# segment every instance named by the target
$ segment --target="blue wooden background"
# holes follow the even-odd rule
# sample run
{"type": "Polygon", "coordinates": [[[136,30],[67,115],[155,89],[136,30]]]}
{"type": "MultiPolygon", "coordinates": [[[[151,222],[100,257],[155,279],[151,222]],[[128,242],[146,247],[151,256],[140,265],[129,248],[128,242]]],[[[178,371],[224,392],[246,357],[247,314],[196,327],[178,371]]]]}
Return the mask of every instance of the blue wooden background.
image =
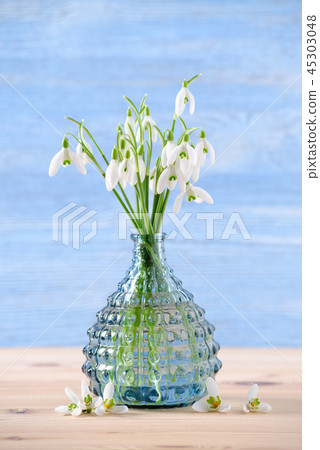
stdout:
{"type": "MultiPolygon", "coordinates": [[[[295,0],[153,1],[13,1],[0,1],[0,73],[42,114],[40,115],[0,76],[0,112],[1,234],[0,346],[28,346],[123,252],[128,252],[39,340],[37,345],[85,345],[86,329],[95,321],[95,312],[104,306],[107,294],[115,290],[131,260],[131,241],[118,241],[117,221],[120,208],[97,174],[91,169],[85,178],[73,167],[60,171],[53,180],[48,177],[48,166],[51,158],[61,145],[60,135],[44,119],[48,120],[60,133],[75,129],[62,118],[66,115],[84,119],[107,154],[112,149],[117,122],[123,121],[126,107],[121,95],[127,95],[138,101],[145,92],[149,92],[148,103],[156,122],[163,128],[168,127],[173,111],[174,99],[183,78],[202,72],[204,76],[191,87],[197,101],[195,114],[186,118],[190,125],[202,124],[219,155],[300,76],[301,3],[295,0]],[[98,211],[98,235],[79,250],[52,241],[51,215],[71,201],[98,211]]],[[[301,219],[300,120],[301,84],[299,80],[218,162],[199,182],[215,199],[215,205],[183,205],[181,213],[193,212],[187,227],[196,239],[187,241],[179,237],[166,243],[168,259],[176,274],[206,310],[208,319],[216,325],[216,338],[222,345],[266,346],[266,341],[178,255],[180,251],[274,346],[300,346],[301,254],[301,219]],[[239,212],[252,236],[252,240],[243,240],[238,234],[226,240],[219,239],[231,212],[239,212]],[[217,223],[215,240],[205,240],[202,222],[194,220],[197,212],[222,212],[226,218],[217,223]]]]}

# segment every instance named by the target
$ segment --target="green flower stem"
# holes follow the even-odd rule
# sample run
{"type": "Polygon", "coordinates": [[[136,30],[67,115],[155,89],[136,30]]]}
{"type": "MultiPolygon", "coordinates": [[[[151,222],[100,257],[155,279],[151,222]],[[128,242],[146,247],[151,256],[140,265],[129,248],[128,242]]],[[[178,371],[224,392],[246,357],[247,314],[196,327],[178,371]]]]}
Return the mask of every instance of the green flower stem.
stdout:
{"type": "Polygon", "coordinates": [[[166,207],[168,199],[170,194],[170,190],[168,188],[167,190],[161,207],[161,211],[158,224],[157,223],[156,231],[157,233],[160,232],[161,226],[163,220],[164,214],[166,207]]]}
{"type": "MultiPolygon", "coordinates": [[[[92,135],[87,128],[83,126],[83,128],[84,130],[93,142],[97,148],[107,165],[109,165],[109,163],[107,159],[104,154],[95,140],[92,135]]],[[[65,117],[66,119],[71,121],[75,123],[80,126],[81,124],[81,122],[76,121],[76,120],[69,117],[65,117]]]]}

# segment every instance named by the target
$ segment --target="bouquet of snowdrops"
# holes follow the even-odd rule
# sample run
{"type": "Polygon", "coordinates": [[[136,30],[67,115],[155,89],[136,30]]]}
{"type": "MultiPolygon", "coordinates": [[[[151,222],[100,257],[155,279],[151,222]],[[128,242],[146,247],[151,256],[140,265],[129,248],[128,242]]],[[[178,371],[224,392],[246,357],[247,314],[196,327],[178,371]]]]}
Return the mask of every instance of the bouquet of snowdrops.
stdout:
{"type": "Polygon", "coordinates": [[[176,215],[180,209],[184,195],[188,201],[213,203],[211,196],[203,189],[192,184],[190,180],[194,183],[198,180],[201,166],[205,163],[208,154],[211,166],[214,162],[214,151],[201,127],[188,128],[185,122],[181,117],[188,102],[190,114],[194,113],[195,105],[194,97],[189,89],[190,84],[201,74],[195,76],[188,81],[184,80],[181,89],[176,97],[174,114],[171,127],[162,132],[157,126],[146,103],[146,94],[142,100],[140,106],[136,106],[130,99],[124,96],[129,105],[125,122],[118,125],[116,142],[111,153],[111,160],[108,160],[90,132],[84,125],[84,120],[80,122],[68,117],[66,118],[79,126],[78,137],[67,132],[63,140],[62,149],[52,158],[49,169],[49,175],[54,176],[58,171],[60,166],[65,167],[73,162],[82,174],[86,174],[86,164],[94,165],[104,178],[106,189],[113,192],[132,222],[139,234],[152,234],[160,231],[163,218],[170,192],[177,186],[180,190],[174,202],[173,211],[176,215]],[[153,167],[151,167],[153,153],[158,137],[160,142],[161,149],[153,167]],[[76,153],[70,150],[68,136],[72,136],[77,142],[76,153]],[[196,130],[200,131],[200,140],[195,146],[191,140],[191,136],[196,130]],[[129,199],[125,191],[128,184],[134,189],[134,199],[129,199]],[[182,126],[182,132],[177,139],[176,126],[178,118],[182,126]],[[152,202],[149,193],[149,189],[153,192],[152,202]],[[102,162],[98,161],[99,154],[102,162]]]}

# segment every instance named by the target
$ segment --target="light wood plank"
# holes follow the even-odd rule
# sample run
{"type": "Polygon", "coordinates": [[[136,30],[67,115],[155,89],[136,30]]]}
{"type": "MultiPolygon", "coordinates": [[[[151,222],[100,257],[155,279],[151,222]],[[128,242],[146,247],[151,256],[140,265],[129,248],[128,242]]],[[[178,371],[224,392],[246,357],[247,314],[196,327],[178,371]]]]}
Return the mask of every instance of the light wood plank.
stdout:
{"type": "MultiPolygon", "coordinates": [[[[107,448],[112,450],[215,449],[227,450],[253,449],[257,450],[288,449],[293,450],[301,448],[301,377],[274,349],[225,348],[221,350],[220,355],[224,365],[217,378],[222,398],[230,400],[233,410],[228,414],[199,414],[189,408],[152,410],[130,409],[129,413],[121,416],[111,415],[104,417],[89,416],[71,417],[60,416],[53,411],[54,407],[67,402],[63,388],[67,385],[79,392],[82,375],[80,368],[84,358],[80,348],[35,348],[27,352],[0,380],[0,449],[98,449],[107,448]],[[249,387],[254,382],[259,382],[261,398],[272,405],[273,411],[269,414],[243,414],[241,409],[249,387]]],[[[0,373],[4,371],[14,359],[22,353],[23,349],[7,349],[1,349],[0,373]]],[[[301,349],[280,349],[281,354],[300,372],[301,368],[301,349]]]]}

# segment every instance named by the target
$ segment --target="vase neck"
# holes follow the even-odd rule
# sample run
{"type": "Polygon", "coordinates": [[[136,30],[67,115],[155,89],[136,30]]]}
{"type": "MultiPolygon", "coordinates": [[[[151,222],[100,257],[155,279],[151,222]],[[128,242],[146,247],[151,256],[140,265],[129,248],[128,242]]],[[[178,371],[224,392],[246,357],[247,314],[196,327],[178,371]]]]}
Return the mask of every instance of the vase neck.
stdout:
{"type": "Polygon", "coordinates": [[[166,264],[166,257],[164,245],[164,241],[166,236],[165,233],[158,233],[146,235],[134,234],[130,236],[134,243],[133,257],[134,262],[139,265],[161,265],[161,266],[166,264]]]}

